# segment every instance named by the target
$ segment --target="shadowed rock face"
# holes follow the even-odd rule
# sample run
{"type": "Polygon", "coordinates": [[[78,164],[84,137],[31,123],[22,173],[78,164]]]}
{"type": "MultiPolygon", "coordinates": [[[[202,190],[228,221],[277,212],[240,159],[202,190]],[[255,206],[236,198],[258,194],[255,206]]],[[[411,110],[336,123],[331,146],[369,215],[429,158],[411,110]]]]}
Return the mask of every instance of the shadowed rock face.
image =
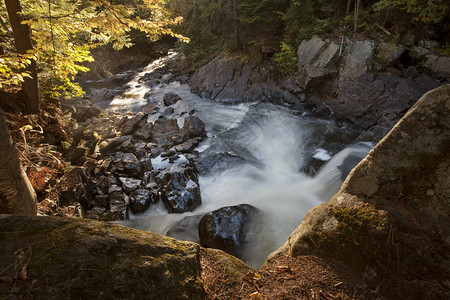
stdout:
{"type": "Polygon", "coordinates": [[[13,298],[60,299],[203,299],[203,291],[199,263],[200,248],[197,244],[181,242],[155,234],[131,229],[120,225],[103,223],[89,220],[42,217],[23,217],[2,215],[0,219],[0,267],[2,271],[0,283],[0,295],[13,298]]]}
{"type": "Polygon", "coordinates": [[[295,256],[313,254],[340,260],[361,274],[374,289],[379,285],[387,296],[407,298],[448,298],[450,294],[449,277],[450,263],[448,257],[450,249],[450,221],[450,183],[448,174],[450,162],[450,85],[446,85],[427,93],[417,102],[390,132],[350,174],[337,194],[328,202],[309,211],[302,223],[289,238],[288,242],[270,256],[269,261],[281,254],[289,253],[295,256]]]}

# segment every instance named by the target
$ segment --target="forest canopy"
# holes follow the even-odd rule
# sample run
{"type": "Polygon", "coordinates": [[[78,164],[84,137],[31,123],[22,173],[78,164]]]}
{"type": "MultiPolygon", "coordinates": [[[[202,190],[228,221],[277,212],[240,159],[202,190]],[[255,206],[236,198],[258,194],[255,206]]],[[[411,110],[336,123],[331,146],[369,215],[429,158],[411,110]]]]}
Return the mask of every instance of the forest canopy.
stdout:
{"type": "Polygon", "coordinates": [[[194,67],[204,64],[219,53],[225,51],[238,51],[244,53],[244,59],[262,59],[262,53],[269,53],[278,70],[284,73],[296,72],[296,48],[302,40],[316,34],[333,37],[348,35],[356,35],[360,37],[395,42],[408,32],[417,37],[447,41],[449,37],[449,2],[444,0],[236,0],[4,0],[0,5],[0,15],[2,23],[0,34],[0,85],[19,85],[32,75],[26,67],[36,61],[39,72],[40,95],[49,98],[56,98],[60,96],[76,96],[82,94],[82,90],[74,81],[77,74],[88,70],[83,63],[92,60],[91,49],[109,43],[116,49],[132,46],[132,32],[143,32],[149,40],[155,40],[164,35],[172,35],[186,42],[190,37],[191,43],[182,43],[182,50],[186,55],[188,64],[194,67]],[[7,2],[20,2],[22,23],[30,27],[33,47],[28,51],[17,52],[6,7],[7,2]]]}
{"type": "Polygon", "coordinates": [[[29,72],[24,71],[24,67],[30,64],[32,60],[36,60],[39,73],[39,83],[42,96],[51,98],[63,95],[80,95],[82,90],[74,81],[76,74],[89,70],[83,66],[83,62],[93,61],[90,50],[101,45],[111,43],[115,49],[132,46],[130,34],[131,29],[145,33],[149,40],[156,40],[163,35],[171,35],[185,40],[183,36],[174,33],[170,28],[181,21],[181,17],[171,16],[167,10],[166,1],[162,0],[27,0],[20,0],[22,24],[28,25],[31,31],[31,36],[33,47],[26,53],[18,54],[15,48],[14,41],[5,4],[9,2],[20,2],[16,0],[5,0],[1,5],[2,30],[0,37],[0,85],[16,85],[21,83],[25,78],[30,76],[29,72]]]}

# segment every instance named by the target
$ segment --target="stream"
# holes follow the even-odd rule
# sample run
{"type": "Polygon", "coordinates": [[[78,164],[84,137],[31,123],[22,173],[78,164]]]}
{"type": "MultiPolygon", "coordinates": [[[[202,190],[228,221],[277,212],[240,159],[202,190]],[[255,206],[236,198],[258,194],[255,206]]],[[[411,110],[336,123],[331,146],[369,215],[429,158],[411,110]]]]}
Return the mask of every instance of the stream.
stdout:
{"type": "MultiPolygon", "coordinates": [[[[164,112],[168,118],[176,118],[179,126],[183,126],[184,118],[191,114],[200,118],[205,124],[207,136],[196,149],[198,157],[196,161],[200,176],[199,183],[201,192],[202,204],[191,212],[180,214],[169,214],[161,202],[151,206],[145,213],[130,215],[130,220],[120,221],[120,223],[134,228],[163,234],[167,234],[172,227],[186,217],[202,215],[223,207],[241,204],[249,204],[259,209],[261,213],[257,223],[248,230],[245,250],[238,256],[252,267],[259,268],[271,252],[275,250],[285,242],[290,234],[301,222],[306,212],[315,206],[328,201],[339,188],[345,178],[351,170],[369,151],[372,145],[365,143],[353,144],[359,132],[348,124],[317,118],[310,112],[296,111],[286,106],[259,101],[231,104],[202,98],[190,92],[189,85],[174,81],[166,81],[156,84],[146,84],[143,78],[173,58],[176,53],[171,54],[153,62],[137,74],[126,84],[130,87],[126,92],[110,101],[106,101],[98,104],[104,109],[120,113],[137,113],[147,103],[161,103],[164,94],[171,92],[179,95],[182,99],[171,106],[174,111],[164,112]]],[[[178,239],[198,242],[197,227],[172,235],[178,239]]],[[[163,168],[168,162],[158,156],[152,159],[153,169],[163,168]]],[[[158,120],[163,111],[148,116],[150,121],[158,120]]]]}

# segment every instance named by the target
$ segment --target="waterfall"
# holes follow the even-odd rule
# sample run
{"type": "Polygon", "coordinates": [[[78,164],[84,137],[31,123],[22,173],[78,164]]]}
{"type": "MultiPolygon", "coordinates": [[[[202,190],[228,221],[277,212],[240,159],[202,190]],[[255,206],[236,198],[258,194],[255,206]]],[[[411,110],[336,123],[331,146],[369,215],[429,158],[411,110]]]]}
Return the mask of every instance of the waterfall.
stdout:
{"type": "MultiPolygon", "coordinates": [[[[227,206],[242,204],[250,204],[262,211],[261,223],[248,233],[252,238],[241,258],[254,267],[259,267],[265,260],[268,254],[284,243],[290,234],[301,222],[307,211],[313,207],[328,200],[338,189],[349,172],[370,150],[371,146],[366,144],[351,145],[358,133],[350,128],[332,121],[303,116],[302,112],[297,112],[282,106],[256,102],[231,105],[201,98],[190,92],[188,85],[177,82],[162,84],[152,88],[135,83],[145,72],[133,78],[137,91],[130,90],[128,94],[111,102],[110,109],[124,111],[138,111],[143,102],[141,96],[151,91],[151,97],[147,100],[154,103],[161,102],[163,93],[171,92],[180,95],[183,100],[173,105],[174,111],[170,117],[178,118],[178,125],[182,127],[185,116],[192,112],[206,123],[207,137],[198,147],[199,157],[197,161],[201,170],[203,160],[219,155],[223,158],[213,168],[203,169],[200,175],[200,182],[202,205],[193,212],[182,214],[169,215],[162,204],[154,205],[144,214],[131,216],[131,220],[122,223],[132,227],[165,234],[172,225],[186,216],[199,215],[227,206]]],[[[160,115],[156,113],[149,118],[155,121],[160,115]]],[[[195,235],[196,227],[191,230],[195,235]]]]}

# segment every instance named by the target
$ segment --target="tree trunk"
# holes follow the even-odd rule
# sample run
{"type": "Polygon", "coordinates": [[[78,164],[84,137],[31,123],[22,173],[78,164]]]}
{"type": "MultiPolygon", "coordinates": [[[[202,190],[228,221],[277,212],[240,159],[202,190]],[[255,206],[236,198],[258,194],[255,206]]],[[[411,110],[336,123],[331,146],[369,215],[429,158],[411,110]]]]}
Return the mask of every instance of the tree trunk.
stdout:
{"type": "Polygon", "coordinates": [[[0,214],[37,215],[37,203],[35,191],[31,185],[26,174],[22,168],[17,153],[6,125],[4,113],[0,110],[0,187],[0,214]]]}
{"type": "Polygon", "coordinates": [[[234,29],[234,33],[235,45],[236,49],[240,48],[239,45],[240,47],[239,39],[240,41],[239,34],[239,30],[238,25],[239,27],[238,21],[237,2],[237,0],[234,0],[233,3],[233,13],[234,29]]]}
{"type": "Polygon", "coordinates": [[[354,9],[354,33],[358,32],[357,31],[358,20],[360,5],[360,1],[362,0],[355,0],[354,9]]]}
{"type": "MultiPolygon", "coordinates": [[[[20,14],[22,10],[19,0],[5,0],[6,5],[10,22],[14,36],[15,45],[19,54],[24,54],[33,49],[28,25],[22,24],[22,17],[20,14]]],[[[36,62],[32,60],[30,65],[24,70],[30,72],[32,78],[25,77],[22,88],[27,98],[26,101],[26,105],[27,113],[39,113],[39,103],[38,86],[36,66],[36,62]]]]}

